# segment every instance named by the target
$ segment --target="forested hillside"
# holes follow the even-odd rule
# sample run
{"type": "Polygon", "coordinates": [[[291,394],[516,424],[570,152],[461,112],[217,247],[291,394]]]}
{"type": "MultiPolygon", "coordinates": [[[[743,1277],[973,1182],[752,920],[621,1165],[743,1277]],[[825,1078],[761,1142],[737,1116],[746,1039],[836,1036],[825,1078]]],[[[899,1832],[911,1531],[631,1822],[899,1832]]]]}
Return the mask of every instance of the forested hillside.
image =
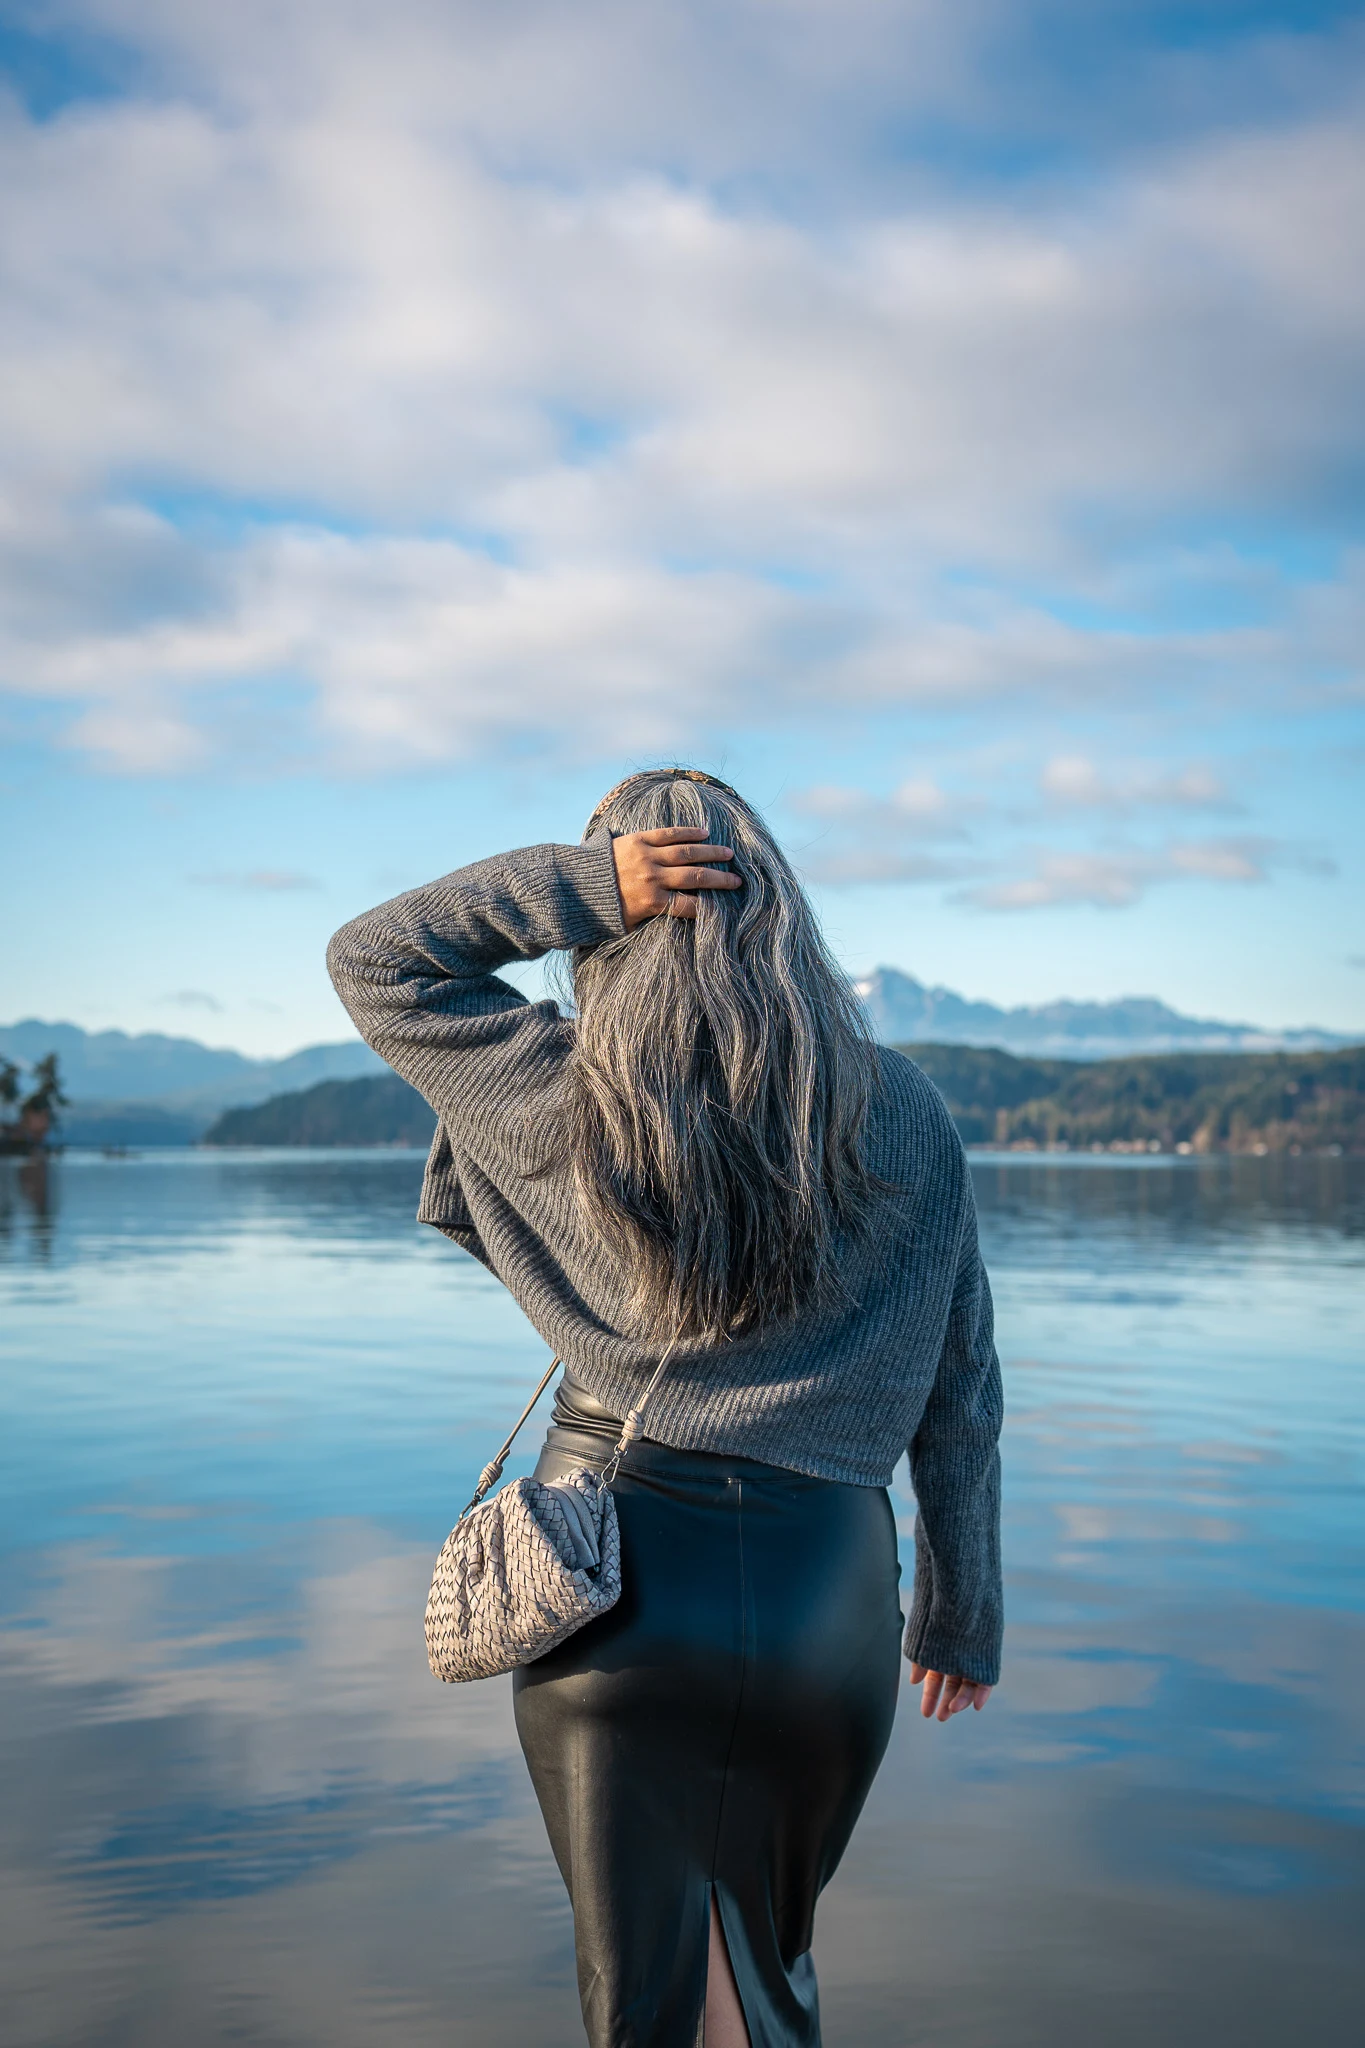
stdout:
{"type": "Polygon", "coordinates": [[[324,1147],[428,1145],[435,1131],[435,1116],[419,1093],[398,1076],[391,1073],[348,1081],[326,1081],[302,1091],[277,1096],[253,1107],[228,1110],[210,1128],[202,1142],[220,1146],[297,1146],[324,1147]]]}
{"type": "Polygon", "coordinates": [[[939,1086],[966,1143],[1011,1146],[1118,1147],[1206,1152],[1365,1150],[1365,1047],[1299,1054],[1185,1054],[1133,1057],[1097,1062],[1021,1059],[1000,1051],[940,1045],[901,1046],[939,1086]]]}
{"type": "MultiPolygon", "coordinates": [[[[1365,1048],[1301,1054],[1185,1054],[1134,1057],[1098,1062],[1022,1059],[998,1050],[931,1044],[903,1046],[942,1091],[965,1142],[976,1145],[1208,1152],[1365,1151],[1365,1048]]],[[[329,1082],[221,1115],[204,1141],[216,1145],[366,1146],[429,1143],[436,1119],[421,1097],[397,1075],[329,1082]]]]}

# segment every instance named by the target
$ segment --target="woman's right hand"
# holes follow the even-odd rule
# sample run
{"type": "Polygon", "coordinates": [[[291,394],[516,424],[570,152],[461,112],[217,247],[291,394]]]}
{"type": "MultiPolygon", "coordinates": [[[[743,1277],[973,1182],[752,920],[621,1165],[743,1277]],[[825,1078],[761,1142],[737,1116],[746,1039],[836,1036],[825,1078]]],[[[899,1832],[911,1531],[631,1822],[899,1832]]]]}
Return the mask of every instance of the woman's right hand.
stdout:
{"type": "Polygon", "coordinates": [[[670,827],[613,837],[612,846],[625,929],[631,930],[653,916],[664,913],[681,918],[697,917],[697,892],[704,889],[736,889],[742,886],[741,878],[713,864],[733,860],[733,849],[708,843],[705,828],[670,827]]]}

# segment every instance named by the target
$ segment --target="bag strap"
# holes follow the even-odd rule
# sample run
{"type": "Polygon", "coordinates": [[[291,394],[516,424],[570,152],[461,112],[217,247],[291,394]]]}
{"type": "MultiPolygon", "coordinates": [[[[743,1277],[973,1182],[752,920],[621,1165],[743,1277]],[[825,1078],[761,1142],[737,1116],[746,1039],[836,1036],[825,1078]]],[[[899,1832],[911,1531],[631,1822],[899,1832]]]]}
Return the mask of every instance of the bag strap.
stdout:
{"type": "MultiPolygon", "coordinates": [[[[541,1378],[534,1392],[495,1458],[483,1468],[471,1499],[457,1520],[457,1528],[480,1503],[501,1478],[505,1464],[518,1434],[532,1412],[555,1370],[562,1362],[557,1354],[541,1378]]],[[[602,1483],[609,1486],[616,1477],[622,1457],[630,1445],[643,1435],[646,1405],[652,1396],[678,1340],[675,1336],[663,1353],[639,1405],[629,1411],[610,1460],[602,1475],[602,1483]]]]}
{"type": "Polygon", "coordinates": [[[535,1406],[561,1360],[557,1354],[551,1361],[522,1413],[494,1459],[483,1468],[471,1500],[458,1518],[456,1527],[481,1503],[491,1487],[497,1484],[516,1438],[535,1406]]]}
{"type": "Polygon", "coordinates": [[[664,1352],[653,1374],[639,1405],[629,1411],[611,1459],[602,1474],[602,1484],[609,1486],[615,1480],[622,1457],[630,1445],[644,1434],[645,1409],[655,1390],[678,1340],[676,1335],[664,1352]]]}

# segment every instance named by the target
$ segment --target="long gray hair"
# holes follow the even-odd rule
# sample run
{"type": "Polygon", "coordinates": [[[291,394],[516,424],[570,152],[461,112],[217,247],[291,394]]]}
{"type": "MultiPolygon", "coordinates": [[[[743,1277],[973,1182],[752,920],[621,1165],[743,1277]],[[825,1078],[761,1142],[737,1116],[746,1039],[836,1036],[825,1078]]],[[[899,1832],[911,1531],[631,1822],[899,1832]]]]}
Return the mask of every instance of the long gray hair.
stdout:
{"type": "Polygon", "coordinates": [[[865,1163],[863,1141],[877,1058],[860,1005],[834,962],[797,878],[762,820],[734,791],[695,771],[676,769],[635,774],[608,794],[589,823],[622,835],[672,825],[702,826],[712,842],[732,847],[741,891],[699,891],[696,921],[655,915],[625,935],[572,956],[578,1030],[563,1077],[559,1158],[570,1165],[579,1200],[600,1225],[632,1277],[631,1319],[643,1335],[717,1342],[785,1317],[820,1298],[833,1279],[839,1233],[863,1230],[880,1185],[865,1163]]]}

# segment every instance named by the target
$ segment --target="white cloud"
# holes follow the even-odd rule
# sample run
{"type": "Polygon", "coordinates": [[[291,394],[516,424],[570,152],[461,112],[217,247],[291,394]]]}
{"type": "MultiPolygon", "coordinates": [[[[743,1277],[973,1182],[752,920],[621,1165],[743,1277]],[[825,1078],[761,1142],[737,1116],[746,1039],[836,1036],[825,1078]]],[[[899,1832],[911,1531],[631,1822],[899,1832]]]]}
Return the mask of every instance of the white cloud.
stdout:
{"type": "Polygon", "coordinates": [[[219,999],[207,991],[187,989],[164,995],[159,999],[160,1004],[205,1011],[215,1014],[223,1014],[225,1006],[219,999]]]}
{"type": "Polygon", "coordinates": [[[194,885],[271,893],[287,893],[316,890],[323,885],[316,878],[297,871],[263,869],[244,872],[226,872],[197,874],[189,878],[194,885]]]}
{"type": "Polygon", "coordinates": [[[963,817],[980,807],[973,801],[949,794],[931,776],[908,777],[885,798],[872,797],[866,791],[839,785],[820,785],[792,793],[785,806],[799,818],[824,828],[822,836],[801,845],[798,857],[803,871],[811,880],[834,884],[946,881],[960,879],[977,865],[956,853],[950,857],[927,849],[925,842],[960,841],[967,835],[963,817]]]}
{"type": "Polygon", "coordinates": [[[1173,771],[1138,765],[1106,774],[1091,758],[1081,755],[1056,755],[1044,765],[1039,784],[1044,798],[1061,809],[1129,811],[1139,808],[1180,808],[1226,810],[1234,807],[1221,780],[1208,766],[1197,764],[1173,771]]]}
{"type": "MultiPolygon", "coordinates": [[[[142,676],[138,676],[126,702],[104,705],[81,713],[61,736],[61,745],[131,774],[157,774],[182,772],[199,766],[210,755],[207,737],[190,723],[188,717],[158,704],[148,704],[142,676]]],[[[102,688],[118,690],[117,674],[103,683],[102,688]]]]}
{"type": "Polygon", "coordinates": [[[1251,840],[1226,840],[1173,845],[1165,856],[1171,874],[1218,881],[1260,883],[1267,879],[1267,855],[1274,850],[1262,842],[1251,840]]]}
{"type": "Polygon", "coordinates": [[[1123,908],[1135,903],[1160,867],[1160,862],[1141,854],[1111,855],[1082,852],[1062,852],[1039,855],[1032,874],[962,892],[964,900],[992,910],[1025,910],[1065,903],[1085,903],[1105,908],[1123,908]]]}
{"type": "Polygon", "coordinates": [[[816,848],[799,855],[800,870],[810,880],[834,886],[861,884],[915,883],[957,881],[981,864],[922,852],[897,849],[894,845],[870,843],[816,848]]]}
{"type": "Polygon", "coordinates": [[[1020,911],[1070,902],[1125,909],[1158,885],[1191,880],[1243,885],[1266,882],[1277,868],[1325,877],[1336,874],[1335,863],[1311,845],[1256,833],[1200,838],[1173,836],[1158,844],[1122,843],[1109,830],[1099,844],[1040,845],[1021,842],[1018,834],[1043,816],[1078,833],[1122,819],[1136,825],[1142,812],[1237,811],[1219,778],[1205,765],[1164,766],[1138,760],[1106,769],[1086,754],[1052,755],[1036,775],[1044,806],[1017,794],[1033,778],[1021,769],[1018,746],[1013,744],[939,754],[951,786],[923,769],[885,795],[842,784],[822,784],[788,794],[784,807],[816,836],[792,835],[802,869],[813,880],[833,885],[958,882],[949,900],[995,911],[1020,911]]]}
{"type": "MultiPolygon", "coordinates": [[[[298,745],[342,766],[466,758],[529,734],[562,751],[680,747],[720,724],[919,704],[1327,692],[1358,687],[1359,565],[1299,597],[1273,587],[1239,625],[1173,626],[1150,591],[1181,521],[1339,519],[1365,363],[1365,143],[1322,65],[1297,116],[1176,140],[1086,180],[965,194],[873,166],[832,170],[870,108],[982,110],[980,13],[861,0],[855,15],[807,0],[735,9],[433,5],[208,8],[188,0],[106,0],[76,12],[151,53],[150,85],[135,99],[77,106],[44,124],[0,114],[0,180],[10,197],[0,243],[0,687],[70,707],[66,743],[134,773],[183,772],[241,744],[225,702],[284,683],[306,703],[298,745]],[[809,183],[809,206],[764,198],[741,174],[775,166],[809,183]]],[[[1124,799],[1198,804],[1195,788],[1124,799]]]]}
{"type": "Polygon", "coordinates": [[[993,911],[1023,911],[1072,903],[1117,910],[1131,906],[1152,886],[1185,879],[1237,884],[1265,884],[1272,866],[1282,864],[1330,874],[1332,864],[1266,839],[1246,837],[1195,842],[1174,842],[1158,849],[1080,850],[1043,850],[1032,855],[1027,873],[961,890],[959,900],[993,911]]]}
{"type": "Polygon", "coordinates": [[[885,799],[872,799],[862,790],[834,785],[819,785],[793,794],[788,803],[800,815],[839,823],[852,822],[865,831],[869,827],[935,835],[959,832],[958,816],[959,804],[929,776],[908,777],[885,799]]]}
{"type": "Polygon", "coordinates": [[[604,747],[638,751],[681,744],[708,717],[719,721],[745,702],[756,709],[780,667],[790,696],[811,673],[811,654],[793,644],[798,603],[784,592],[722,572],[676,576],[641,563],[514,568],[451,540],[346,537],[312,528],[262,532],[223,557],[214,599],[181,617],[10,647],[8,660],[49,696],[95,699],[71,737],[119,767],[179,766],[206,743],[194,700],[263,677],[293,680],[311,693],[316,743],[334,763],[366,771],[434,759],[463,759],[529,729],[562,752],[604,747]]]}

